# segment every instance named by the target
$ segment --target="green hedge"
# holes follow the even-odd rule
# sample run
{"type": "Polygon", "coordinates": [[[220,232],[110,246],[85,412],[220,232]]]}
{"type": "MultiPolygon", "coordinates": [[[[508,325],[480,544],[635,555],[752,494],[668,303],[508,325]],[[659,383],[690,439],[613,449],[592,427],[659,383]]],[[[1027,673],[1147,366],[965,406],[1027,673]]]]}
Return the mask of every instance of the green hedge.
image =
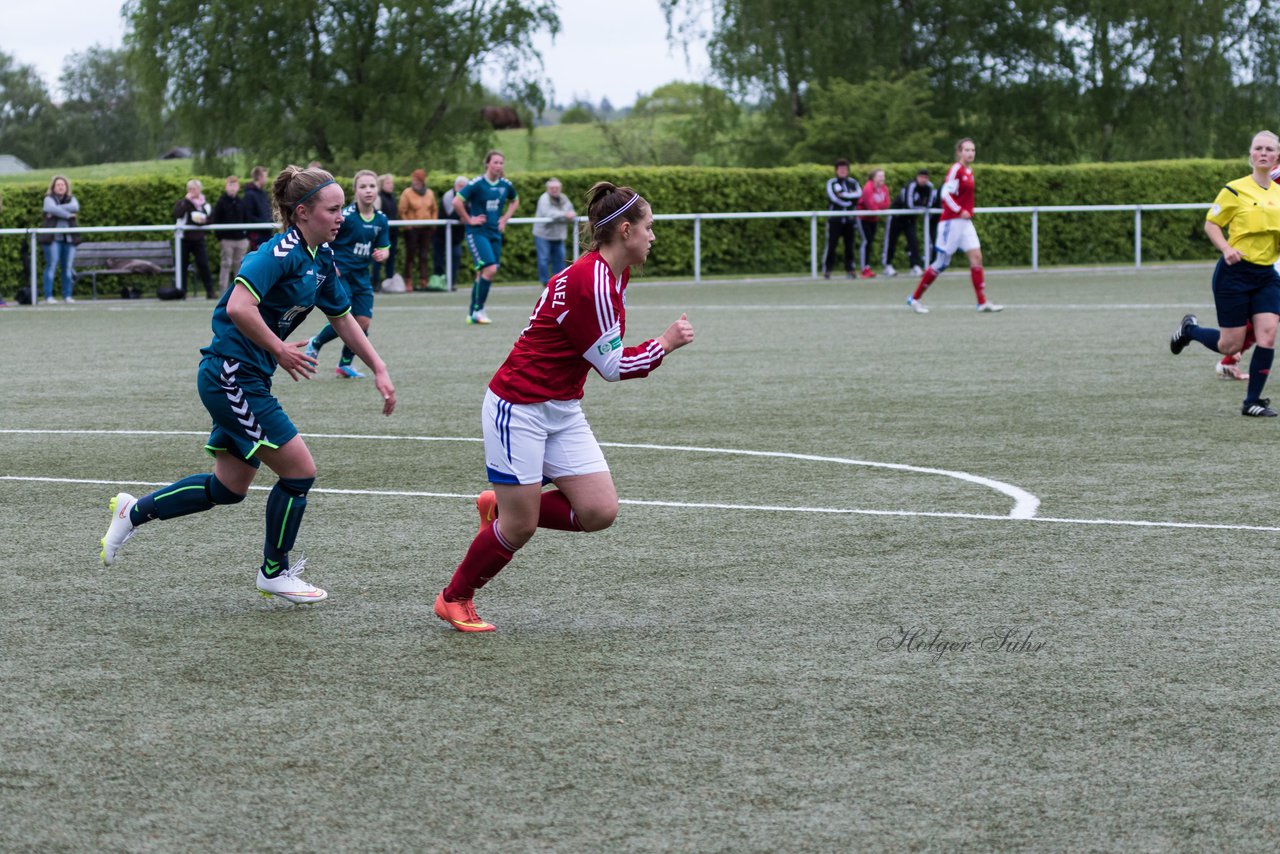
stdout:
{"type": "MultiPolygon", "coordinates": [[[[830,167],[816,165],[761,170],[676,167],[640,167],[521,173],[511,176],[522,196],[520,215],[531,216],[546,179],[557,177],[581,214],[586,190],[599,179],[635,187],[651,202],[656,213],[825,209],[824,183],[831,173],[830,167]]],[[[975,165],[979,206],[1158,203],[1203,201],[1206,207],[1224,182],[1248,173],[1242,161],[1194,160],[1042,167],[975,165]]],[[[805,273],[809,270],[809,219],[784,220],[712,221],[702,223],[702,269],[703,275],[805,273]]],[[[1132,262],[1134,214],[1127,213],[1041,214],[1039,228],[1039,260],[1042,265],[1132,262]]],[[[73,190],[80,202],[82,225],[164,224],[170,221],[173,205],[185,192],[185,179],[157,176],[74,181],[73,190]]],[[[1203,210],[1143,213],[1143,258],[1148,261],[1211,259],[1212,250],[1202,233],[1203,210]]],[[[979,220],[987,266],[1020,266],[1030,264],[1030,217],[1025,215],[988,215],[979,220]]],[[[645,272],[651,276],[689,276],[693,267],[693,224],[689,222],[658,223],[658,238],[645,272]]],[[[0,228],[38,226],[46,184],[13,183],[0,189],[0,228]]],[[[513,226],[504,247],[502,281],[534,279],[535,256],[528,226],[513,226]]],[[[0,237],[0,292],[8,294],[20,283],[20,250],[26,238],[0,237]]],[[[923,166],[939,184],[947,163],[910,163],[885,165],[889,182],[895,192],[923,166]]],[[[432,173],[428,179],[438,198],[451,186],[454,174],[432,173]]],[[[216,201],[223,179],[203,176],[207,197],[216,201]]],[[[210,257],[216,272],[217,242],[210,236],[210,257]]],[[[142,235],[105,235],[99,239],[140,239],[142,235]]],[[[870,167],[854,166],[854,175],[863,179],[870,167]]],[[[119,289],[119,276],[107,283],[108,290],[119,289]]],[[[159,282],[154,278],[141,281],[151,290],[159,282]]],[[[409,182],[397,178],[397,193],[409,182]]]]}

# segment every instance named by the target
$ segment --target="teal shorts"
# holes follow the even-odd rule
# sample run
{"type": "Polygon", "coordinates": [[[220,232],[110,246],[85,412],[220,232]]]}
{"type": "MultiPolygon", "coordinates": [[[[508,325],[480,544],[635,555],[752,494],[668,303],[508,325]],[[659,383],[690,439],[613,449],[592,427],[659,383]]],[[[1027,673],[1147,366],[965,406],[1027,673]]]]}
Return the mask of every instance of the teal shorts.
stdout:
{"type": "Polygon", "coordinates": [[[503,238],[501,232],[492,232],[478,229],[474,230],[468,229],[466,233],[466,243],[473,260],[475,269],[479,270],[487,266],[500,264],[503,238]]]}
{"type": "Polygon", "coordinates": [[[204,448],[212,455],[218,451],[225,451],[255,467],[261,464],[255,455],[260,447],[279,448],[298,435],[298,431],[270,391],[270,379],[244,367],[242,363],[211,354],[203,359],[198,370],[197,384],[201,400],[212,417],[213,428],[204,448]]]}
{"type": "Polygon", "coordinates": [[[373,309],[374,295],[371,283],[365,283],[349,282],[349,288],[352,308],[351,312],[352,316],[371,318],[373,309]]]}

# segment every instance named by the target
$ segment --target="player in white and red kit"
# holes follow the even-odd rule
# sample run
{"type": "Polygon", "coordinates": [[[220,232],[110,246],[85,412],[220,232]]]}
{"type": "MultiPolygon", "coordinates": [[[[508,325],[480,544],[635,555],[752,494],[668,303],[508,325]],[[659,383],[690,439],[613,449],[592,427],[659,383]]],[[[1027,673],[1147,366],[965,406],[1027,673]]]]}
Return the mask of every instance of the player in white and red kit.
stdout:
{"type": "Polygon", "coordinates": [[[693,341],[693,328],[684,315],[658,337],[629,348],[621,345],[625,329],[625,293],[631,266],[644,263],[654,239],[650,205],[632,189],[600,181],[589,190],[587,209],[594,239],[588,252],[548,283],[508,357],[491,380],[485,397],[482,419],[488,479],[495,487],[476,498],[482,525],[460,565],[434,603],[435,614],[461,632],[493,632],[494,626],[476,616],[474,594],[499,572],[540,527],[571,531],[595,531],[609,527],[617,516],[618,498],[608,466],[580,406],[586,377],[593,368],[608,381],[646,377],[668,353],[693,341]],[[553,483],[556,488],[543,492],[543,482],[553,483]]]}
{"type": "Polygon", "coordinates": [[[914,293],[907,301],[908,307],[917,313],[927,313],[928,309],[921,302],[924,293],[938,276],[949,266],[952,255],[958,250],[965,251],[969,261],[971,280],[977,300],[977,310],[981,312],[999,312],[1004,307],[990,302],[986,299],[980,242],[972,221],[974,213],[974,177],[970,165],[977,154],[974,140],[966,138],[959,141],[955,148],[957,160],[949,169],[941,189],[942,208],[935,247],[935,259],[926,270],[914,293]]]}

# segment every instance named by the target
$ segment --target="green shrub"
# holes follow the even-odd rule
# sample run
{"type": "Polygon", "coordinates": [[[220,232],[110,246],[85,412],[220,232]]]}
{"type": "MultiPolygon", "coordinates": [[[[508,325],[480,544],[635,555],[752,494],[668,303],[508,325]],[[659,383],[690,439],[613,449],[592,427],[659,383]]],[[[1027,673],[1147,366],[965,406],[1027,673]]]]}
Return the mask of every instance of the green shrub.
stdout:
{"type": "MultiPolygon", "coordinates": [[[[813,165],[767,169],[672,167],[631,167],[528,172],[510,176],[521,195],[520,216],[531,216],[547,179],[557,176],[581,216],[586,214],[584,196],[594,182],[604,180],[638,189],[659,213],[825,210],[824,183],[831,174],[830,166],[813,165]]],[[[1194,160],[1047,167],[975,165],[979,207],[1045,205],[1154,203],[1204,201],[1206,209],[1222,184],[1248,171],[1238,161],[1194,160]]],[[[704,221],[701,234],[702,274],[805,274],[810,267],[810,217],[781,219],[704,221]]],[[[1039,260],[1042,265],[1131,263],[1133,259],[1133,212],[1082,214],[1042,213],[1039,224],[1039,260]]],[[[81,225],[168,224],[174,203],[186,192],[182,177],[143,176],[74,181],[73,189],[81,204],[81,225]]],[[[1142,254],[1146,261],[1210,259],[1214,253],[1202,233],[1204,209],[1143,213],[1142,254]]],[[[978,215],[985,263],[991,267],[1028,265],[1031,259],[1031,220],[1027,214],[978,215]]],[[[693,272],[693,222],[659,222],[656,243],[644,273],[649,276],[687,276],[693,272]]],[[[0,228],[38,227],[46,183],[8,183],[1,188],[0,228]]],[[[499,281],[532,280],[537,276],[530,226],[517,225],[508,230],[499,281]]],[[[26,237],[0,236],[0,290],[8,294],[20,283],[20,249],[26,237]]],[[[937,184],[945,173],[946,163],[904,163],[883,165],[894,193],[922,167],[929,168],[937,184]]],[[[428,181],[439,199],[452,184],[453,173],[432,173],[428,181]]],[[[211,204],[222,190],[222,178],[202,178],[211,204]]],[[[140,239],[141,235],[94,235],[87,239],[140,239]]],[[[862,180],[872,166],[855,166],[852,173],[862,180]]],[[[216,272],[216,241],[210,236],[210,256],[216,272]]],[[[151,291],[161,280],[154,276],[142,283],[151,291]]],[[[819,219],[819,250],[823,240],[823,223],[819,219]]],[[[397,180],[397,195],[409,180],[397,180]]],[[[87,292],[87,277],[76,288],[87,292]]],[[[350,194],[350,178],[341,179],[350,194]]]]}

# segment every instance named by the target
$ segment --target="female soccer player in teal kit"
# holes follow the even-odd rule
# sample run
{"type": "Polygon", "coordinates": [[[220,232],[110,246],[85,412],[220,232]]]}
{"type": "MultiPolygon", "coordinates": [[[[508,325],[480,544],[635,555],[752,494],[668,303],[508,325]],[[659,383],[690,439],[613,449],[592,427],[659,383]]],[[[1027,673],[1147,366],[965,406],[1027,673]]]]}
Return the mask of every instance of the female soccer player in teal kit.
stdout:
{"type": "MultiPolygon", "coordinates": [[[[356,173],[353,181],[355,201],[343,210],[343,223],[337,236],[330,244],[343,283],[351,296],[352,314],[367,336],[371,322],[374,294],[370,273],[370,261],[380,264],[388,257],[390,249],[388,217],[374,207],[378,194],[377,175],[368,169],[356,173]]],[[[352,379],[365,377],[352,364],[354,353],[345,344],[335,372],[339,377],[352,379]]],[[[319,349],[339,336],[329,323],[309,341],[306,353],[313,358],[318,358],[319,349]]]]}
{"type": "Polygon", "coordinates": [[[306,341],[286,343],[285,339],[319,305],[345,343],[373,369],[386,416],[396,405],[395,389],[384,364],[352,316],[350,298],[339,279],[328,244],[342,226],[343,191],[324,169],[289,166],[274,180],[273,201],[284,230],[245,259],[233,286],[223,295],[212,315],[213,339],[203,350],[197,380],[200,398],[213,419],[213,428],[205,447],[214,458],[213,473],[194,474],[139,499],[121,492],[111,500],[112,520],[102,542],[101,561],[109,567],[140,525],[155,519],[170,519],[242,501],[263,461],[280,477],[267,499],[264,557],[257,575],[257,587],[264,597],[276,596],[295,603],[311,603],[326,599],[326,592],[298,578],[305,561],[288,562],[317,469],[309,449],[269,388],[276,366],[282,367],[295,381],[315,373],[315,360],[303,353],[306,341]]]}

